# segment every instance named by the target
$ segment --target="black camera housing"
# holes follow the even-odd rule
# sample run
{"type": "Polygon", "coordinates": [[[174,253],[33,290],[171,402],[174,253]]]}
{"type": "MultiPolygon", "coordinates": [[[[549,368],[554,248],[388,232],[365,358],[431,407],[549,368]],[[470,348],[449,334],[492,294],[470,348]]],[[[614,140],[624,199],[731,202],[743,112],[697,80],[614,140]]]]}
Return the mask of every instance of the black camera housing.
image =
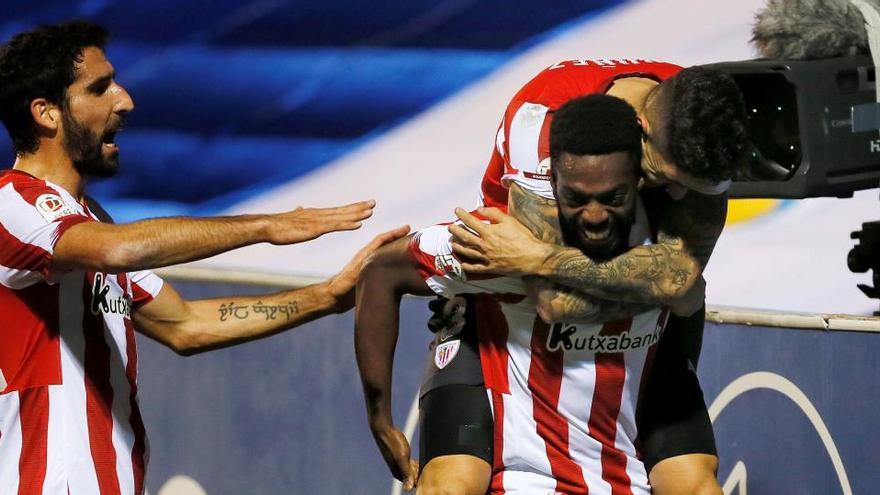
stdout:
{"type": "Polygon", "coordinates": [[[711,64],[706,66],[730,74],[742,90],[749,115],[749,134],[754,146],[748,169],[742,176],[736,178],[731,188],[731,198],[768,198],[851,197],[854,191],[880,187],[880,122],[875,89],[875,68],[870,55],[854,55],[818,60],[752,60],[711,64]]]}

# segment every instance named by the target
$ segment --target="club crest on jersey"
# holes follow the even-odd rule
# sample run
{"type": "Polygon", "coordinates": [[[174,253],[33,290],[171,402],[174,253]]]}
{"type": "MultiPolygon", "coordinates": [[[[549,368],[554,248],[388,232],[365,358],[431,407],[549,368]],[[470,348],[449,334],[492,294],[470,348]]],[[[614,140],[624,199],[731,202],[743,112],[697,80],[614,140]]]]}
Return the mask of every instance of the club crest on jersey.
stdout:
{"type": "Polygon", "coordinates": [[[131,299],[127,296],[108,297],[111,287],[106,281],[106,275],[98,272],[95,276],[92,289],[91,306],[91,313],[97,315],[101,313],[108,314],[116,314],[124,316],[130,316],[131,310],[131,299]]]}
{"type": "Polygon", "coordinates": [[[549,157],[540,161],[537,167],[535,172],[540,175],[547,176],[549,179],[550,173],[551,164],[551,160],[549,157]]]}
{"type": "Polygon", "coordinates": [[[36,199],[35,204],[37,210],[46,221],[51,223],[62,217],[76,213],[73,209],[67,206],[63,201],[61,197],[56,194],[47,193],[41,195],[36,199]]]}
{"type": "Polygon", "coordinates": [[[434,362],[438,369],[442,369],[448,365],[456,356],[460,346],[460,340],[454,340],[438,345],[435,350],[434,362]]]}
{"type": "Polygon", "coordinates": [[[452,254],[439,254],[434,257],[435,268],[439,271],[447,274],[456,279],[465,280],[465,276],[460,263],[452,254]]]}

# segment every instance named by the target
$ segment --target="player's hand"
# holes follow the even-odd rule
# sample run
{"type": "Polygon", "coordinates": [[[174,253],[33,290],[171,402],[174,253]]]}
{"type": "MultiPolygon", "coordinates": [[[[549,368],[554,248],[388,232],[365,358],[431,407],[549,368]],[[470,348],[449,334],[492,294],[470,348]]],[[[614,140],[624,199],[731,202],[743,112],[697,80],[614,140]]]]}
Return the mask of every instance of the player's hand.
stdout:
{"type": "Polygon", "coordinates": [[[690,316],[702,308],[705,302],[705,294],[706,284],[703,277],[699,276],[693,286],[685,295],[670,302],[668,306],[671,312],[675,315],[685,317],[690,316]]]}
{"type": "Polygon", "coordinates": [[[549,255],[548,245],[540,241],[520,222],[496,209],[498,208],[478,208],[477,213],[489,220],[489,224],[485,223],[461,208],[455,210],[456,215],[465,226],[452,224],[447,228],[452,236],[452,249],[461,261],[462,268],[466,273],[520,276],[537,273],[538,269],[549,255]]]}
{"type": "Polygon", "coordinates": [[[429,308],[433,313],[428,322],[428,326],[431,331],[439,335],[441,340],[445,340],[459,333],[466,323],[465,315],[467,302],[465,298],[461,296],[456,296],[450,299],[442,297],[437,297],[429,302],[429,308]]]}
{"type": "Polygon", "coordinates": [[[278,245],[287,245],[315,239],[327,233],[338,231],[355,230],[361,227],[361,222],[371,216],[376,201],[370,200],[337,207],[321,208],[300,208],[286,212],[266,216],[265,237],[266,241],[278,245]]]}
{"type": "Polygon", "coordinates": [[[403,483],[403,489],[408,492],[413,490],[417,484],[418,474],[418,463],[411,456],[410,446],[404,434],[399,430],[390,425],[388,426],[372,428],[373,435],[388,466],[393,476],[403,483]]]}
{"type": "Polygon", "coordinates": [[[369,243],[358,251],[350,261],[334,276],[328,281],[327,286],[330,297],[335,301],[334,305],[337,312],[345,312],[352,308],[355,302],[355,287],[360,273],[368,257],[381,247],[408,234],[411,227],[405,225],[378,235],[369,243]]]}

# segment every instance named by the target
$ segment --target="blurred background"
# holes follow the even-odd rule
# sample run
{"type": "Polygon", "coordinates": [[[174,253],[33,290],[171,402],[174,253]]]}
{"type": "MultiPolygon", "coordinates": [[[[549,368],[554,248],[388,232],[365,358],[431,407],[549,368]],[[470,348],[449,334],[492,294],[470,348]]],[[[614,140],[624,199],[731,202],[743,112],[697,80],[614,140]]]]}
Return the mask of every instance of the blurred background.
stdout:
{"type": "MultiPolygon", "coordinates": [[[[764,0],[734,2],[565,0],[551,2],[467,0],[392,2],[241,0],[129,2],[104,0],[50,1],[35,2],[5,1],[0,9],[0,39],[38,23],[83,16],[106,25],[114,35],[107,53],[137,104],[128,128],[119,136],[123,170],[117,177],[90,185],[90,190],[119,222],[153,216],[282,211],[298,206],[326,206],[373,197],[380,203],[375,217],[359,232],[333,235],[298,247],[255,246],[202,262],[199,266],[324,277],[330,275],[377,232],[407,223],[416,228],[451,218],[454,206],[476,206],[478,182],[489,156],[502,111],[515,91],[541,69],[563,59],[608,57],[653,58],[685,65],[754,58],[749,41],[753,16],[764,0]]],[[[875,189],[850,199],[760,200],[732,203],[730,220],[707,272],[709,303],[793,311],[868,314],[878,308],[854,287],[870,277],[850,273],[846,266],[850,232],[880,215],[875,189]]],[[[6,134],[0,137],[0,156],[7,165],[14,160],[6,134]]]]}
{"type": "MultiPolygon", "coordinates": [[[[454,206],[476,207],[478,188],[504,107],[518,88],[542,69],[561,60],[581,58],[644,58],[687,65],[755,58],[749,42],[754,15],[765,0],[726,2],[698,0],[482,0],[386,1],[190,0],[127,2],[107,0],[3,0],[0,6],[0,40],[37,24],[77,17],[98,21],[113,33],[107,54],[137,105],[126,130],[118,136],[122,167],[119,176],[89,185],[89,190],[119,222],[166,215],[209,215],[283,211],[299,206],[329,206],[369,198],[379,201],[375,215],[360,231],[333,235],[293,247],[253,246],[195,264],[203,268],[317,277],[328,277],[376,233],[406,223],[415,228],[451,219],[454,206]]],[[[141,342],[141,394],[154,452],[147,486],[154,493],[387,493],[390,480],[365,426],[351,347],[351,314],[322,320],[290,335],[183,360],[147,341],[141,342]]],[[[851,232],[880,217],[876,188],[845,199],[732,201],[727,226],[707,271],[709,304],[810,313],[871,314],[878,306],[855,288],[871,276],[850,274],[846,264],[851,232]]],[[[856,341],[792,341],[777,329],[743,337],[726,329],[708,333],[700,373],[709,399],[752,370],[772,370],[797,382],[811,398],[841,407],[840,396],[880,392],[875,377],[880,364],[861,334],[856,341]],[[781,370],[805,356],[825,356],[835,350],[840,356],[781,370]],[[863,380],[834,392],[831,375],[863,380]]],[[[745,470],[736,462],[751,459],[750,483],[766,482],[756,493],[837,493],[841,462],[815,434],[815,419],[781,396],[758,404],[739,401],[741,423],[715,424],[720,446],[739,449],[723,458],[720,475],[745,492],[745,470]],[[761,411],[766,424],[757,424],[752,412],[761,411]],[[790,452],[811,453],[798,463],[790,452]],[[783,471],[771,460],[790,459],[783,471]],[[737,427],[756,433],[745,440],[737,427]]],[[[395,411],[402,425],[409,414],[428,335],[418,330],[404,333],[398,353],[407,372],[395,379],[395,411]]],[[[846,463],[872,455],[855,416],[871,417],[869,401],[830,411],[846,463]]],[[[243,287],[181,282],[181,290],[191,297],[242,291],[243,287]]],[[[419,329],[426,319],[424,307],[409,301],[404,320],[419,329]]],[[[14,161],[7,135],[0,136],[0,168],[14,161]]],[[[861,487],[877,486],[878,474],[859,464],[861,487]]]]}

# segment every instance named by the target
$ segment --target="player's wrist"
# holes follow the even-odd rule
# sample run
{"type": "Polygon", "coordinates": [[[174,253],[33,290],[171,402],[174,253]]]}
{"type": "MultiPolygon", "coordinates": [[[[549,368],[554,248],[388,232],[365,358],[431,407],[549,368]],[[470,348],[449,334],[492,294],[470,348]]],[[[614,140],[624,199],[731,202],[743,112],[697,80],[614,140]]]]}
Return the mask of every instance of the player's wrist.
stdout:
{"type": "Polygon", "coordinates": [[[525,258],[524,262],[522,263],[523,271],[522,275],[531,276],[548,277],[553,274],[553,267],[551,261],[556,254],[562,249],[558,246],[541,241],[536,241],[529,251],[529,256],[525,258]]]}

